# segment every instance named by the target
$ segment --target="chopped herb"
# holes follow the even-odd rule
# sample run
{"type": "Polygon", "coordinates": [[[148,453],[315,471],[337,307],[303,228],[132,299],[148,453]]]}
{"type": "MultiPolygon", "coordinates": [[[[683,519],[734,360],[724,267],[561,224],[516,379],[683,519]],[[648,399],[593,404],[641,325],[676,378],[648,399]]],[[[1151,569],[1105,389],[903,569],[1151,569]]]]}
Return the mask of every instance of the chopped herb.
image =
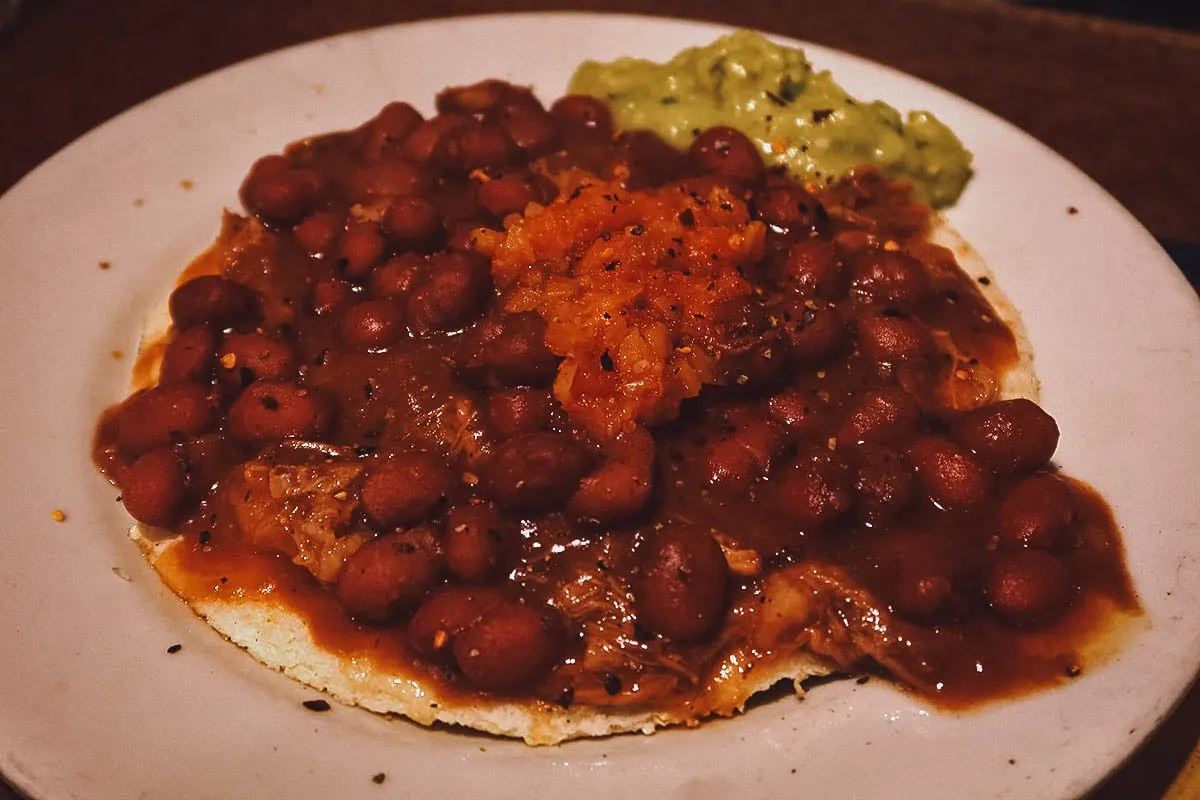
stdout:
{"type": "Polygon", "coordinates": [[[768,90],[764,90],[764,94],[771,102],[780,107],[786,107],[789,102],[778,95],[768,90]]]}
{"type": "Polygon", "coordinates": [[[677,104],[678,100],[676,97],[671,96],[665,96],[660,99],[660,104],[665,106],[677,104]]]}
{"type": "Polygon", "coordinates": [[[779,82],[778,90],[779,96],[789,103],[795,101],[804,90],[804,82],[792,80],[790,76],[785,75],[779,82]]]}
{"type": "Polygon", "coordinates": [[[814,124],[819,124],[829,117],[834,113],[834,109],[815,109],[812,113],[811,117],[814,124]]]}
{"type": "Polygon", "coordinates": [[[621,263],[620,259],[616,259],[604,265],[604,270],[610,272],[614,271],[621,263]]]}
{"type": "Polygon", "coordinates": [[[208,545],[211,540],[211,532],[208,530],[204,530],[199,533],[198,539],[198,543],[203,546],[208,545]]]}

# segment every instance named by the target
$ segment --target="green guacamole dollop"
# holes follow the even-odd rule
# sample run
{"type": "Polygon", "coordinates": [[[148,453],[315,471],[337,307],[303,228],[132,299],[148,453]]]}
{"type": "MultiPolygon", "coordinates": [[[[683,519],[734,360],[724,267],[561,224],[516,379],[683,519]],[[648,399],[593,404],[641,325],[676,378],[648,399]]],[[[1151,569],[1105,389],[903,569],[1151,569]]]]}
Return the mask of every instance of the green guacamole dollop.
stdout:
{"type": "Polygon", "coordinates": [[[606,100],[620,129],[650,129],[678,148],[687,149],[696,132],[718,124],[734,127],[756,142],[767,164],[784,164],[794,177],[805,181],[831,183],[859,165],[877,165],[888,177],[912,181],[916,198],[939,208],[957,200],[970,176],[972,156],[955,134],[928,111],[911,111],[906,118],[885,102],[855,100],[833,80],[828,71],[815,71],[801,49],[778,45],[751,31],[737,31],[705,46],[685,49],[664,64],[630,57],[608,62],[585,61],[576,69],[569,91],[606,100]]]}

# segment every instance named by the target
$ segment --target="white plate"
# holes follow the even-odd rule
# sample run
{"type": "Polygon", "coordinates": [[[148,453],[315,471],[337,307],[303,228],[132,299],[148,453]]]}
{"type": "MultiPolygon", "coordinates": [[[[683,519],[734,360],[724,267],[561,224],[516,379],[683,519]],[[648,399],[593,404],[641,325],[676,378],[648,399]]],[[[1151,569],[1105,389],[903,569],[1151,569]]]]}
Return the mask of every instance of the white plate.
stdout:
{"type": "Polygon", "coordinates": [[[387,28],[317,42],[238,65],[153,99],[92,132],[41,166],[0,200],[0,260],[6,280],[0,316],[0,464],[5,517],[0,564],[0,771],[38,798],[314,798],[367,796],[608,797],[633,791],[644,797],[1068,797],[1085,791],[1121,761],[1168,712],[1193,678],[1200,655],[1197,482],[1200,472],[1200,366],[1192,350],[1200,340],[1200,308],[1196,296],[1148,233],[1097,185],[1024,133],[955,96],[869,62],[810,45],[808,54],[858,95],[936,111],[976,154],[978,173],[950,219],[988,260],[1027,321],[1044,383],[1044,404],[1062,425],[1060,462],[1109,497],[1125,532],[1129,563],[1152,627],[1130,642],[1118,659],[1063,688],[961,717],[932,712],[879,682],[825,687],[802,702],[784,699],[699,729],[576,743],[550,750],[426,729],[343,707],[317,715],[299,705],[315,693],[265,669],[200,623],[164,590],[125,537],[127,519],[87,457],[99,410],[122,396],[142,314],[164,298],[180,268],[216,235],[220,205],[236,206],[235,188],[252,159],[306,134],[356,125],[392,99],[410,99],[427,109],[437,88],[492,76],[532,83],[545,99],[559,95],[579,59],[634,54],[660,58],[721,33],[714,27],[644,18],[548,15],[461,19],[387,28]],[[55,508],[66,510],[66,523],[50,520],[55,508]]]}

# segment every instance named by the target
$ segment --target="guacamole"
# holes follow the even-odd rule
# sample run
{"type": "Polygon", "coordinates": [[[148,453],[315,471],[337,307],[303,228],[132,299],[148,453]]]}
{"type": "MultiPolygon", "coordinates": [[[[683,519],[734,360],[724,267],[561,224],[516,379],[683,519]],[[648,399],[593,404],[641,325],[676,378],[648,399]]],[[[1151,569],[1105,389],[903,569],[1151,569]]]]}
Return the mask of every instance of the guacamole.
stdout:
{"type": "Polygon", "coordinates": [[[619,128],[651,130],[681,149],[687,148],[696,132],[715,125],[727,125],[742,131],[758,144],[767,164],[783,164],[800,180],[830,183],[860,165],[877,164],[889,177],[913,181],[916,197],[938,207],[956,201],[970,175],[972,156],[950,130],[927,111],[911,111],[905,120],[897,110],[880,101],[860,102],[846,93],[826,71],[814,71],[802,50],[778,45],[751,31],[737,31],[703,47],[687,48],[664,64],[629,57],[606,63],[587,61],[580,65],[571,80],[570,91],[607,100],[619,128]]]}

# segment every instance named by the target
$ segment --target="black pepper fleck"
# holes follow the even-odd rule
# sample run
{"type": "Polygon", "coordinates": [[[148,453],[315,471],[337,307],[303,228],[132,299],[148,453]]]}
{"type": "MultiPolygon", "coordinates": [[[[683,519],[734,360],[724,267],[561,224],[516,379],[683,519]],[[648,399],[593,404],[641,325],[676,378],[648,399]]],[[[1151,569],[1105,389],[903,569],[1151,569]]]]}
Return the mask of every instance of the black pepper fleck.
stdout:
{"type": "Polygon", "coordinates": [[[612,372],[615,368],[612,358],[606,349],[600,356],[600,361],[602,369],[607,372],[612,372]]]}
{"type": "Polygon", "coordinates": [[[169,654],[174,654],[179,652],[182,648],[181,644],[176,643],[168,647],[165,651],[169,654]]]}
{"type": "Polygon", "coordinates": [[[372,782],[376,784],[381,784],[385,782],[386,778],[386,774],[382,772],[372,775],[372,782]]]}
{"type": "Polygon", "coordinates": [[[609,674],[605,676],[604,683],[604,689],[609,696],[614,696],[620,693],[622,689],[622,683],[620,677],[614,674],[609,674]]]}
{"type": "Polygon", "coordinates": [[[325,712],[331,709],[330,703],[322,699],[317,699],[315,700],[311,700],[303,701],[302,705],[308,710],[316,712],[325,712]]]}
{"type": "Polygon", "coordinates": [[[686,227],[693,227],[696,223],[695,216],[691,209],[686,209],[678,215],[678,219],[681,224],[686,227]]]}

